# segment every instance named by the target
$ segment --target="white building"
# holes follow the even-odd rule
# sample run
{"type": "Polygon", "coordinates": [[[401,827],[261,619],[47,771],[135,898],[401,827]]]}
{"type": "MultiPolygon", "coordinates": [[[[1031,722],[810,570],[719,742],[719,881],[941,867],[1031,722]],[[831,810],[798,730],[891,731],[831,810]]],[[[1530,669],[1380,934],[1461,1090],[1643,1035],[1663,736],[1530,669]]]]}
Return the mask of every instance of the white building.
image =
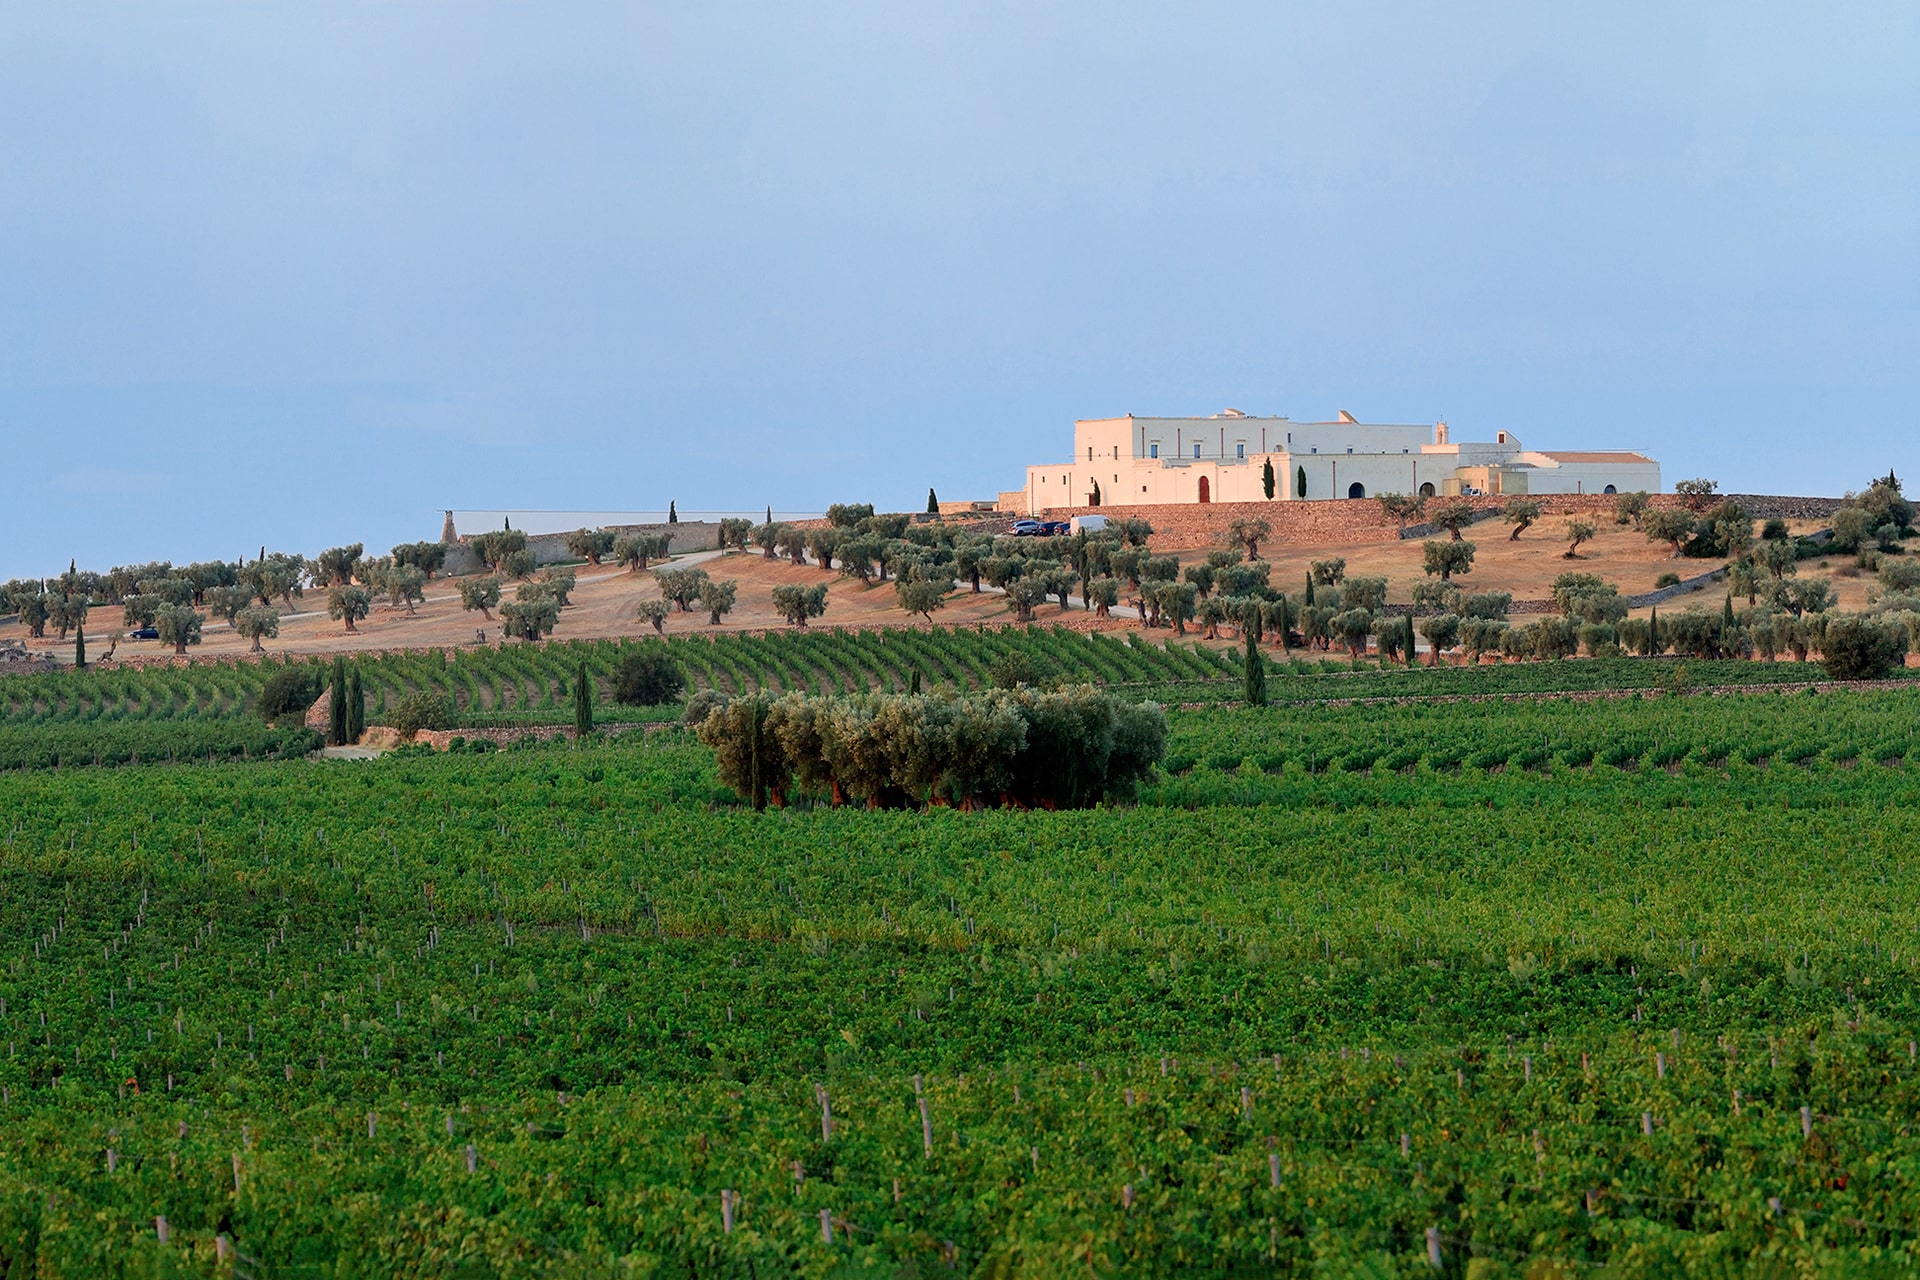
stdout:
{"type": "Polygon", "coordinates": [[[1511,432],[1499,431],[1491,442],[1454,442],[1444,421],[1433,426],[1364,424],[1343,410],[1334,422],[1295,422],[1285,417],[1255,417],[1231,409],[1208,417],[1124,417],[1076,421],[1071,460],[1027,467],[1025,490],[1001,494],[1001,509],[1034,513],[1048,508],[1371,497],[1390,492],[1427,495],[1490,494],[1564,494],[1660,491],[1659,463],[1638,453],[1625,451],[1546,452],[1527,450],[1511,432]],[[1265,491],[1269,463],[1274,491],[1265,491]]]}

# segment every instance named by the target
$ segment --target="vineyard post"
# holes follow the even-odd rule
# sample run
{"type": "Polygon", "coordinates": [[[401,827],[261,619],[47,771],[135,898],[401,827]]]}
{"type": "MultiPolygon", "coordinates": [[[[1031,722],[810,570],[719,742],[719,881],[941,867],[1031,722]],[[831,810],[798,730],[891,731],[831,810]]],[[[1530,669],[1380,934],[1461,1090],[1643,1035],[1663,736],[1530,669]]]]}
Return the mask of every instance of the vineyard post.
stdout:
{"type": "Polygon", "coordinates": [[[918,1100],[919,1108],[922,1121],[924,1153],[929,1159],[933,1153],[933,1136],[928,1099],[923,1095],[918,1100]]]}
{"type": "Polygon", "coordinates": [[[733,1193],[732,1189],[721,1189],[721,1204],[723,1233],[730,1234],[734,1227],[733,1193]]]}
{"type": "Polygon", "coordinates": [[[1441,1248],[1441,1235],[1438,1227],[1430,1225],[1426,1229],[1425,1236],[1429,1266],[1436,1270],[1442,1269],[1444,1264],[1441,1248]]]}
{"type": "Polygon", "coordinates": [[[821,1208],[820,1213],[821,1232],[823,1243],[829,1245],[833,1244],[833,1235],[831,1215],[831,1210],[827,1208],[821,1208]]]}
{"type": "Polygon", "coordinates": [[[154,1220],[156,1234],[160,1244],[165,1245],[169,1242],[170,1230],[166,1215],[157,1215],[154,1220]]]}

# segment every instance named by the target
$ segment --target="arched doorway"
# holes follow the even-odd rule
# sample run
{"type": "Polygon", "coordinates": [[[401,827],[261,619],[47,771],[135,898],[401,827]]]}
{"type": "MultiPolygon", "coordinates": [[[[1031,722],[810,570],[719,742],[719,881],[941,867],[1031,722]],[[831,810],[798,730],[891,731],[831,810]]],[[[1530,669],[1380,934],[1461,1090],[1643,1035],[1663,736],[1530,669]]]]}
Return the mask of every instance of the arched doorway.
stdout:
{"type": "Polygon", "coordinates": [[[1347,495],[1349,499],[1360,499],[1366,496],[1364,485],[1358,482],[1356,482],[1350,485],[1347,495]]]}
{"type": "Polygon", "coordinates": [[[1609,484],[1604,487],[1603,493],[1612,495],[1617,493],[1616,485],[1609,484]]]}
{"type": "Polygon", "coordinates": [[[1198,502],[1203,503],[1210,503],[1210,487],[1208,477],[1202,476],[1198,482],[1198,502]]]}
{"type": "Polygon", "coordinates": [[[1419,496],[1429,498],[1436,496],[1436,490],[1433,482],[1424,482],[1419,487],[1419,496]]]}

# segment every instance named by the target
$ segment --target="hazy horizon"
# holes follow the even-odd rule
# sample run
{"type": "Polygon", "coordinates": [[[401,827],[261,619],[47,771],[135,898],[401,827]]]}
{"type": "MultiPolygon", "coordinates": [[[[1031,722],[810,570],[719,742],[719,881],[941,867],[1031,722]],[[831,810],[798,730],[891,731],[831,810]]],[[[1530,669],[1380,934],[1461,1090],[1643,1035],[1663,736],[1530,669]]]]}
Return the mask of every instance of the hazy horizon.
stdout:
{"type": "Polygon", "coordinates": [[[14,6],[0,13],[1,396],[11,515],[0,578],[163,558],[178,561],[436,537],[443,509],[817,510],[836,500],[918,511],[926,497],[988,498],[1069,451],[1074,417],[1221,411],[1424,423],[1446,418],[1458,440],[1510,429],[1532,448],[1638,448],[1661,460],[1665,482],[1707,474],[1729,491],[1833,494],[1920,464],[1913,408],[1920,395],[1920,11],[1897,3],[1847,8],[1416,6],[778,6],[14,6]]]}

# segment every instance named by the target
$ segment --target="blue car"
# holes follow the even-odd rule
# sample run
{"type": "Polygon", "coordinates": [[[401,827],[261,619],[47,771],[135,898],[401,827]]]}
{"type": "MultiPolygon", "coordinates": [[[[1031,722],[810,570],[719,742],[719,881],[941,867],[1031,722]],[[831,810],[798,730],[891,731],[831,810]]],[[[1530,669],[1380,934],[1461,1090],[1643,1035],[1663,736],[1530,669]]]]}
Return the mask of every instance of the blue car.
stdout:
{"type": "Polygon", "coordinates": [[[156,640],[160,637],[157,628],[150,625],[133,630],[128,633],[128,638],[134,640],[156,640]]]}

